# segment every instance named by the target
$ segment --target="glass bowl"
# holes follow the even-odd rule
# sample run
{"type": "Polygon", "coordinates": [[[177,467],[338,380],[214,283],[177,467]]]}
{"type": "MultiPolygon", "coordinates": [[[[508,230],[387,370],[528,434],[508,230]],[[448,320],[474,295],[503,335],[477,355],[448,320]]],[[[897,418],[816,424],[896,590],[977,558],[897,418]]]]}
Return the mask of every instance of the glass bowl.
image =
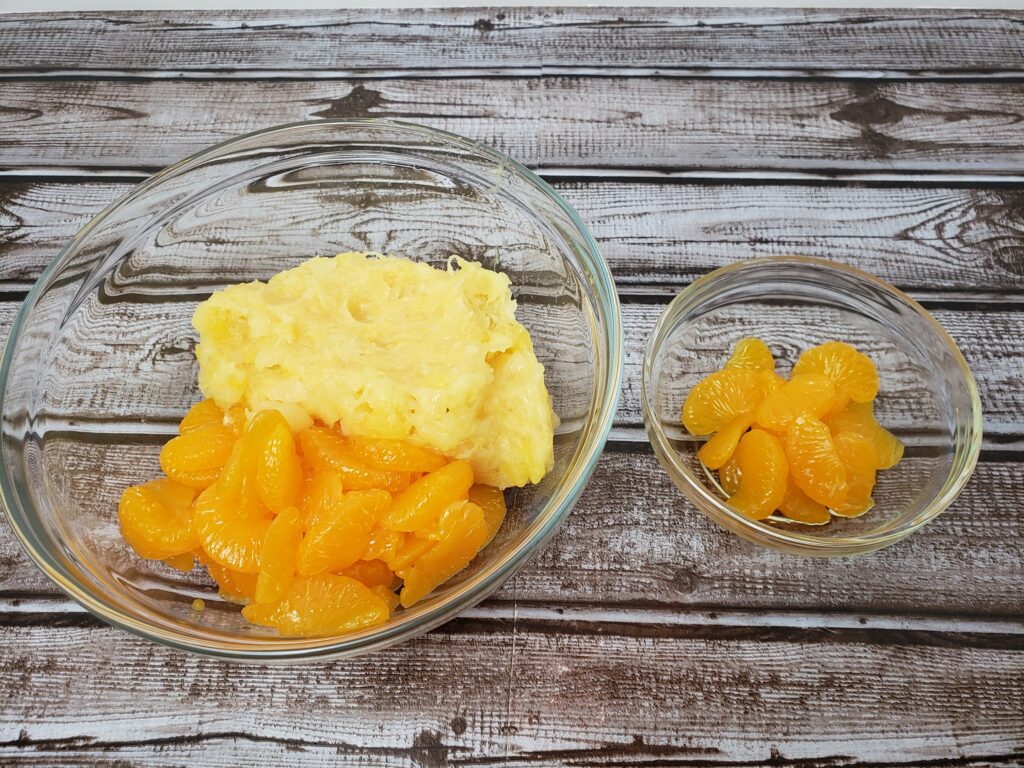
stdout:
{"type": "Polygon", "coordinates": [[[0,485],[10,521],[32,559],[59,587],[104,621],[176,648],[230,658],[261,661],[349,655],[394,644],[438,625],[491,593],[549,538],[574,504],[590,475],[607,439],[621,384],[623,342],[618,302],[609,269],[579,217],[549,186],[516,162],[478,143],[426,127],[383,120],[325,120],[270,128],[217,145],[163,170],[99,214],[66,246],[33,287],[14,323],[0,369],[3,437],[0,485]],[[123,487],[157,477],[159,449],[199,394],[191,317],[197,303],[225,284],[265,279],[310,257],[353,250],[386,253],[441,265],[454,253],[509,274],[521,321],[530,330],[560,422],[555,439],[555,467],[541,483],[509,492],[509,514],[499,534],[469,568],[411,610],[398,611],[385,625],[344,636],[288,639],[245,623],[236,605],[221,601],[200,569],[187,575],[134,555],[119,534],[115,507],[123,487]],[[201,614],[190,607],[197,596],[207,603],[201,614]]]}
{"type": "Polygon", "coordinates": [[[961,491],[975,468],[982,437],[982,416],[978,392],[970,370],[952,339],[924,308],[891,285],[858,270],[819,259],[795,257],[750,260],[714,271],[692,283],[670,303],[649,337],[641,374],[645,425],[657,457],[674,482],[699,509],[726,528],[758,544],[801,555],[838,556],[868,552],[900,540],[939,515],[961,491]],[[757,335],[770,346],[779,373],[787,376],[803,349],[830,340],[848,341],[871,357],[879,370],[880,386],[875,405],[876,418],[906,443],[905,457],[895,468],[878,472],[874,497],[877,504],[863,516],[851,519],[835,518],[828,524],[814,527],[776,520],[754,521],[731,509],[712,475],[700,464],[696,454],[704,440],[689,435],[681,425],[681,408],[688,393],[700,379],[723,366],[738,339],[757,335]]]}

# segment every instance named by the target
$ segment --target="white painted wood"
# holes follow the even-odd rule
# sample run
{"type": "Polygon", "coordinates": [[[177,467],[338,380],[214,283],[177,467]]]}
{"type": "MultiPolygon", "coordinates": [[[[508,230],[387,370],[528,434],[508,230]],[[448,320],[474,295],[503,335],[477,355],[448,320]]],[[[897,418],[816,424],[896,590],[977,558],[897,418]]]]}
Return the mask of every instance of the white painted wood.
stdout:
{"type": "MultiPolygon", "coordinates": [[[[424,638],[368,658],[296,668],[234,666],[171,652],[98,624],[42,578],[0,523],[0,764],[15,766],[447,765],[904,766],[1017,766],[1024,760],[1024,621],[1020,463],[1024,445],[1021,183],[1024,178],[1021,13],[832,10],[812,10],[522,8],[396,11],[139,14],[32,19],[0,16],[0,292],[0,339],[9,330],[20,292],[87,217],[152,169],[240,131],[320,114],[393,114],[453,129],[497,145],[543,170],[593,227],[626,298],[627,383],[612,445],[577,507],[549,546],[491,600],[424,638]],[[868,557],[806,561],[757,548],[723,531],[684,501],[641,441],[637,373],[642,342],[669,295],[698,274],[735,259],[786,251],[831,256],[891,279],[925,300],[962,345],[984,393],[987,447],[972,483],[947,512],[908,540],[868,557]]],[[[114,505],[120,478],[151,468],[169,421],[126,426],[143,436],[125,444],[125,424],[90,423],[92,442],[65,451],[79,490],[114,505]]],[[[147,362],[162,349],[175,350],[185,319],[156,306],[142,321],[136,357],[143,394],[161,392],[147,362]]],[[[135,414],[132,403],[107,400],[98,375],[94,415],[135,414]]]]}
{"type": "Polygon", "coordinates": [[[3,84],[4,110],[0,114],[0,142],[6,167],[32,167],[156,169],[219,141],[276,124],[326,117],[393,117],[448,130],[491,145],[529,166],[660,170],[827,171],[839,174],[870,172],[953,172],[1021,175],[1024,171],[1024,87],[994,82],[911,81],[868,83],[827,80],[777,80],[637,78],[550,78],[529,79],[475,78],[444,80],[317,81],[13,80],[3,84]]]}
{"type": "MultiPolygon", "coordinates": [[[[937,291],[962,292],[965,299],[977,300],[981,293],[1024,288],[1024,256],[1019,247],[1024,234],[1024,191],[1003,187],[972,189],[926,186],[876,186],[710,183],[662,183],[646,181],[554,180],[554,187],[578,212],[599,243],[620,288],[629,292],[670,294],[701,274],[741,258],[795,254],[824,257],[856,266],[902,287],[932,297],[937,291]]],[[[76,232],[103,207],[132,188],[134,183],[0,177],[0,286],[25,287],[76,232]]],[[[314,229],[329,215],[318,203],[279,225],[314,229]]]]}

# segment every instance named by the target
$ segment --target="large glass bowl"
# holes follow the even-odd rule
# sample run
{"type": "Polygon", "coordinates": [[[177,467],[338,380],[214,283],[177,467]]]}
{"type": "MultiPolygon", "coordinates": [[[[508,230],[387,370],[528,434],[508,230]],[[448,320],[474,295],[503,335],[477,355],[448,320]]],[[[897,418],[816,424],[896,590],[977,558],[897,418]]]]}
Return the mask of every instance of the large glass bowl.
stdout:
{"type": "Polygon", "coordinates": [[[491,593],[549,538],[577,500],[606,442],[621,384],[622,336],[617,298],[607,265],[578,216],[550,187],[513,160],[475,142],[421,126],[380,120],[302,122],[253,133],[208,149],[160,172],[98,215],[63,250],[34,286],[14,323],[0,369],[3,441],[0,485],[10,521],[32,559],[64,591],[107,622],[174,647],[223,657],[263,661],[353,654],[387,646],[432,628],[491,593]],[[383,626],[344,636],[307,639],[284,638],[245,623],[237,606],[220,600],[201,571],[186,575],[134,555],[119,534],[115,507],[123,487],[158,476],[158,453],[189,406],[199,398],[191,316],[197,303],[225,284],[265,279],[312,256],[352,250],[385,253],[441,265],[454,253],[510,275],[520,320],[530,331],[558,417],[554,468],[541,483],[509,493],[509,514],[498,536],[465,571],[413,609],[399,611],[383,626]],[[190,607],[198,596],[207,603],[201,614],[190,607]]]}
{"type": "Polygon", "coordinates": [[[657,457],[674,482],[699,509],[728,529],[756,543],[792,553],[817,556],[839,556],[869,552],[902,539],[939,515],[963,488],[975,468],[982,440],[982,417],[979,396],[972,374],[952,339],[924,308],[894,287],[861,271],[820,259],[783,257],[750,260],[717,270],[693,282],[672,301],[656,325],[647,345],[642,375],[645,424],[657,457]],[[854,519],[835,518],[820,528],[775,520],[753,521],[730,507],[714,473],[705,470],[696,455],[705,438],[691,437],[681,426],[681,409],[688,393],[703,377],[723,366],[738,339],[751,336],[763,338],[774,354],[777,371],[787,376],[803,349],[831,340],[848,341],[873,358],[881,380],[874,411],[880,423],[902,439],[906,447],[904,458],[896,467],[878,472],[874,508],[854,519]]]}

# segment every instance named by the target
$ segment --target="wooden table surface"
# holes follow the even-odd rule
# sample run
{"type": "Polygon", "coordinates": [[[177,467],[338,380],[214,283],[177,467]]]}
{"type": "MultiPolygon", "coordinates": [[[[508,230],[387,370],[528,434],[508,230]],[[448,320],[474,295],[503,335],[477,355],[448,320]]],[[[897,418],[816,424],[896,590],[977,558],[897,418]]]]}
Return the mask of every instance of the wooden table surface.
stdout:
{"type": "Polygon", "coordinates": [[[0,765],[97,766],[524,765],[737,766],[984,766],[1024,764],[1024,481],[1024,12],[487,8],[413,11],[208,12],[0,15],[0,326],[4,333],[33,278],[90,217],[157,168],[217,141],[269,125],[318,117],[387,116],[439,127],[490,143],[538,170],[577,208],[596,236],[620,286],[626,333],[626,382],[612,439],[581,502],[552,543],[490,601],[426,636],[369,658],[299,667],[236,666],[170,651],[107,627],[63,597],[30,563],[0,523],[0,765]],[[655,460],[641,429],[639,365],[645,338],[669,298],[695,276],[742,258],[793,253],[825,256],[869,270],[917,296],[957,339],[977,378],[985,413],[985,441],[975,478],[948,512],[910,539],[872,556],[831,561],[801,559],[756,548],[721,530],[680,498],[655,460]]]}

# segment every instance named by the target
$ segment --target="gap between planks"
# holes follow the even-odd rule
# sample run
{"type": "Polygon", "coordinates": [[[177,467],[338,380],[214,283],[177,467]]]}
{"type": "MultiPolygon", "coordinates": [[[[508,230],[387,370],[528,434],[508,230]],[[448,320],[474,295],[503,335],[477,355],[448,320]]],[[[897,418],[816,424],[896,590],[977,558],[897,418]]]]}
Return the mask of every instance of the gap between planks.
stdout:
{"type": "MultiPolygon", "coordinates": [[[[667,167],[658,169],[623,166],[535,166],[528,169],[543,179],[586,183],[590,181],[713,183],[758,185],[779,183],[810,184],[850,184],[908,186],[938,186],[960,188],[993,187],[1024,187],[1024,174],[1006,173],[967,173],[959,171],[916,171],[892,172],[831,169],[789,171],[771,168],[751,169],[700,168],[692,169],[667,167]]],[[[33,180],[74,181],[104,180],[129,182],[146,180],[167,166],[114,166],[103,168],[67,165],[39,165],[19,167],[0,167],[0,180],[7,178],[29,178],[33,180]]]]}
{"type": "MultiPolygon", "coordinates": [[[[975,312],[1024,310],[1024,290],[990,291],[973,291],[966,289],[917,289],[906,292],[927,309],[956,309],[975,312]]],[[[626,284],[619,288],[618,295],[622,303],[668,304],[678,293],[682,286],[651,284],[626,284]]],[[[0,280],[0,302],[23,302],[36,281],[0,280]]],[[[166,300],[173,300],[177,297],[187,297],[190,301],[199,296],[208,296],[212,291],[225,286],[202,286],[197,293],[168,295],[166,300]]],[[[122,294],[122,298],[130,294],[122,294]]]]}
{"type": "MultiPolygon", "coordinates": [[[[515,601],[493,600],[459,613],[460,620],[508,623],[534,622],[553,626],[577,624],[592,628],[598,634],[605,628],[612,634],[628,625],[682,630],[708,628],[814,629],[985,635],[1024,636],[1024,618],[1002,618],[913,614],[900,615],[813,611],[705,610],[683,607],[636,604],[560,604],[555,602],[515,601]]],[[[26,597],[0,593],[0,624],[20,623],[18,617],[37,618],[45,624],[45,618],[89,614],[83,606],[59,594],[50,595],[34,593],[26,597]]]]}
{"type": "Polygon", "coordinates": [[[1024,82],[1024,69],[994,70],[962,70],[836,69],[692,67],[586,66],[540,66],[492,67],[333,69],[257,69],[247,70],[210,68],[193,70],[173,69],[126,69],[54,68],[38,69],[0,68],[0,80],[142,80],[163,79],[190,80],[335,80],[442,79],[550,77],[584,77],[719,79],[843,80],[896,80],[977,82],[994,81],[1014,83],[1024,82]]]}

